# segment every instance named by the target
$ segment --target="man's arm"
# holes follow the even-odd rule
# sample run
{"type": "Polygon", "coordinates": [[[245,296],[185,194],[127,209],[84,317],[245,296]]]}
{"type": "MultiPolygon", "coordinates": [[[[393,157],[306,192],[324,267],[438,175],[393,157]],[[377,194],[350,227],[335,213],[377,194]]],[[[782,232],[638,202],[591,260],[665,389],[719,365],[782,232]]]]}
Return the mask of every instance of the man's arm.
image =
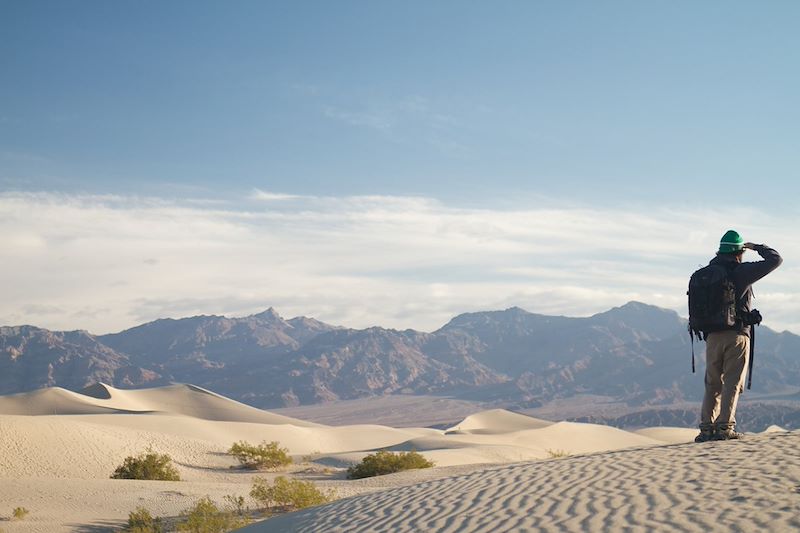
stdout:
{"type": "Polygon", "coordinates": [[[756,251],[761,256],[762,261],[742,263],[736,270],[737,274],[743,283],[747,285],[754,283],[768,274],[780,266],[782,262],[782,258],[777,251],[763,244],[748,243],[744,243],[744,248],[756,251]]]}

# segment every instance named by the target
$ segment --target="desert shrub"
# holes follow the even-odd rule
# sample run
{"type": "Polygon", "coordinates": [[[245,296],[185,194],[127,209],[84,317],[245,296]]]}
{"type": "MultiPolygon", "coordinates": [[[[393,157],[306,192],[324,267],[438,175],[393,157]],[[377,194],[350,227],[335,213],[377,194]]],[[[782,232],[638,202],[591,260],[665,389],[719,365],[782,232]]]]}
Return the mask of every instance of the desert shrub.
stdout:
{"type": "Polygon", "coordinates": [[[245,505],[245,497],[240,495],[239,496],[229,495],[225,495],[224,499],[228,504],[228,505],[235,514],[239,516],[244,516],[249,509],[245,505]]]}
{"type": "Polygon", "coordinates": [[[167,481],[181,481],[177,470],[172,464],[172,460],[170,456],[165,454],[159,454],[150,449],[142,453],[135,457],[129,456],[125,459],[122,465],[117,468],[111,476],[114,479],[160,480],[167,481]]]}
{"type": "Polygon", "coordinates": [[[562,458],[570,456],[571,455],[567,452],[563,450],[559,449],[547,449],[546,451],[548,455],[549,458],[554,459],[562,458]]]}
{"type": "Polygon", "coordinates": [[[288,454],[288,449],[279,447],[279,442],[273,441],[268,443],[264,441],[259,445],[253,445],[244,441],[240,441],[233,444],[228,453],[232,455],[241,463],[243,467],[251,469],[272,469],[291,464],[292,460],[288,454]]]}
{"type": "Polygon", "coordinates": [[[357,479],[388,474],[405,470],[427,468],[433,467],[434,463],[428,460],[423,456],[415,451],[394,453],[384,450],[365,456],[361,462],[347,469],[347,477],[350,479],[357,479]]]}
{"type": "Polygon", "coordinates": [[[266,479],[256,477],[249,495],[263,507],[281,507],[292,510],[305,508],[326,503],[335,498],[335,491],[321,491],[313,482],[289,479],[283,476],[278,476],[271,486],[266,479]]]}
{"type": "Polygon", "coordinates": [[[177,531],[186,531],[194,533],[224,533],[242,527],[247,524],[247,520],[237,516],[231,512],[220,510],[208,495],[197,502],[190,508],[181,513],[183,521],[177,525],[177,531]]]}
{"type": "Polygon", "coordinates": [[[128,521],[126,531],[133,533],[163,533],[163,528],[161,518],[153,518],[150,512],[145,508],[138,506],[136,510],[129,513],[128,521]]]}
{"type": "Polygon", "coordinates": [[[12,513],[13,519],[17,520],[21,520],[25,518],[30,512],[30,511],[23,507],[18,507],[14,509],[12,513]]]}

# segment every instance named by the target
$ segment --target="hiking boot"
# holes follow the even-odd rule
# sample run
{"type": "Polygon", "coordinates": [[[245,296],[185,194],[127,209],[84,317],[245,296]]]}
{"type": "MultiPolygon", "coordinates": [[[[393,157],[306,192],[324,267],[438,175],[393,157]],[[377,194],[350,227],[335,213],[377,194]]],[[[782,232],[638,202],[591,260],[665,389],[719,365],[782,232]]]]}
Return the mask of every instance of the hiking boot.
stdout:
{"type": "Polygon", "coordinates": [[[701,423],[699,426],[700,432],[695,438],[695,443],[700,443],[715,440],[715,433],[713,425],[709,423],[701,423]]]}
{"type": "Polygon", "coordinates": [[[744,434],[739,432],[735,431],[735,424],[721,424],[716,427],[714,440],[736,440],[744,438],[744,434]]]}

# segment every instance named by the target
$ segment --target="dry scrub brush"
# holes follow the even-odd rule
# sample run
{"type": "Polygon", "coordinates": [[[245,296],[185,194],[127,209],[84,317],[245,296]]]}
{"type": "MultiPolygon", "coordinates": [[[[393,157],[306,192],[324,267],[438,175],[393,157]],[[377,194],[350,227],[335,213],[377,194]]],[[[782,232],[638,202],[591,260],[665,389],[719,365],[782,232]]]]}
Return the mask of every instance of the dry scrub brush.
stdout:
{"type": "Polygon", "coordinates": [[[146,508],[141,507],[137,507],[136,510],[129,513],[128,522],[125,530],[132,533],[163,533],[164,529],[160,518],[154,518],[146,508]]]}
{"type": "Polygon", "coordinates": [[[181,513],[183,521],[177,525],[177,531],[185,531],[195,533],[223,533],[237,529],[247,525],[248,520],[229,511],[220,510],[208,495],[197,502],[190,508],[181,513]]]}
{"type": "Polygon", "coordinates": [[[292,459],[288,454],[288,449],[280,447],[278,442],[274,441],[268,443],[264,441],[259,445],[253,445],[244,441],[240,441],[233,444],[229,450],[228,453],[234,456],[241,464],[245,468],[256,470],[259,469],[273,469],[288,465],[292,463],[292,459]]]}
{"type": "Polygon", "coordinates": [[[177,470],[172,464],[172,460],[170,456],[165,454],[159,454],[150,449],[135,457],[129,456],[125,458],[123,464],[118,467],[110,477],[115,479],[158,480],[167,481],[180,481],[180,477],[177,470]]]}
{"type": "MultiPolygon", "coordinates": [[[[225,533],[243,527],[249,523],[247,517],[234,511],[220,509],[209,496],[205,496],[180,514],[179,521],[171,527],[167,527],[160,518],[153,518],[149,510],[139,507],[129,514],[128,523],[125,531],[132,533],[162,533],[175,530],[196,533],[225,533]]],[[[239,503],[238,498],[233,498],[234,503],[239,503]]]]}
{"type": "Polygon", "coordinates": [[[335,491],[321,491],[313,482],[289,479],[283,476],[278,476],[271,485],[266,479],[258,477],[254,479],[250,496],[264,508],[280,507],[284,510],[294,510],[322,504],[332,501],[336,496],[335,491]]]}
{"type": "Polygon", "coordinates": [[[364,457],[361,462],[347,469],[347,476],[350,480],[383,475],[411,469],[429,468],[436,465],[415,451],[395,453],[383,450],[364,457]]]}
{"type": "Polygon", "coordinates": [[[546,449],[549,458],[554,459],[569,457],[570,453],[566,451],[559,449],[546,449]]]}

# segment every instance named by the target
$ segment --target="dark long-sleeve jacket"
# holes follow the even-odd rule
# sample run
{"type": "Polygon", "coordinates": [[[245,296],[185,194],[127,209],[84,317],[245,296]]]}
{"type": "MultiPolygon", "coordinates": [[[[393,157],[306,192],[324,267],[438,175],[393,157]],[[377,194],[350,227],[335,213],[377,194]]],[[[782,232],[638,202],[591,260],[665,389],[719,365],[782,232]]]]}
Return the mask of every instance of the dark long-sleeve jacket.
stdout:
{"type": "MultiPolygon", "coordinates": [[[[753,249],[761,256],[762,261],[736,263],[734,254],[719,254],[711,260],[709,264],[719,264],[729,266],[734,263],[731,274],[736,289],[737,307],[737,316],[744,316],[751,311],[752,294],[752,284],[759,280],[780,266],[782,262],[782,258],[777,251],[765,245],[755,245],[753,249]]],[[[750,336],[750,326],[738,323],[734,328],[746,335],[750,336]]]]}

